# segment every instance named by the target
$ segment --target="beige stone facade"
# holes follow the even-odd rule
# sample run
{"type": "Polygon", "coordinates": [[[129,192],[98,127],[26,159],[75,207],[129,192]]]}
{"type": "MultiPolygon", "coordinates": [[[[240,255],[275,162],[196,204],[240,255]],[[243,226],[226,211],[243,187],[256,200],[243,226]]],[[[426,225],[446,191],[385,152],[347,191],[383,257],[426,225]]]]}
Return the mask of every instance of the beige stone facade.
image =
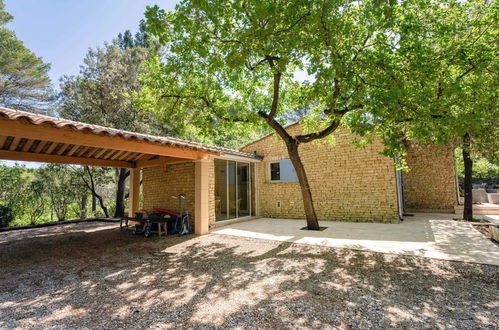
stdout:
{"type": "Polygon", "coordinates": [[[405,204],[407,211],[446,212],[454,213],[454,207],[457,202],[457,189],[454,154],[452,146],[448,145],[426,145],[424,146],[410,146],[407,150],[407,156],[406,158],[410,171],[403,174],[404,182],[404,194],[405,204]]]}
{"type": "MultiPolygon", "coordinates": [[[[333,134],[334,142],[321,141],[301,145],[299,151],[308,175],[316,210],[319,220],[394,223],[399,222],[399,207],[394,160],[379,154],[383,147],[381,142],[377,140],[363,148],[359,148],[352,144],[354,137],[346,128],[340,128],[333,134]]],[[[203,214],[208,214],[209,226],[215,225],[216,216],[216,199],[225,200],[226,189],[222,178],[217,189],[215,164],[213,159],[195,161],[163,167],[151,167],[142,169],[143,189],[143,208],[147,210],[158,207],[174,211],[178,211],[178,201],[172,197],[184,192],[189,198],[192,225],[195,224],[196,185],[204,187],[201,195],[197,192],[198,196],[207,197],[197,206],[206,205],[207,198],[209,207],[202,206],[203,214]]],[[[408,211],[452,212],[456,202],[456,186],[453,154],[451,146],[432,146],[410,147],[407,153],[407,161],[411,171],[403,174],[405,204],[408,211]]],[[[251,195],[252,205],[257,205],[258,215],[263,217],[282,218],[305,218],[299,182],[271,182],[269,176],[269,164],[289,157],[283,143],[275,135],[271,135],[245,146],[242,151],[263,156],[263,161],[253,163],[255,179],[251,195]]],[[[287,127],[291,134],[298,134],[301,129],[299,125],[287,127]]],[[[203,229],[208,226],[205,221],[203,229]]]]}
{"type": "Polygon", "coordinates": [[[209,184],[208,182],[209,188],[209,221],[210,227],[214,224],[216,219],[215,200],[215,168],[214,163],[215,162],[211,161],[208,166],[209,166],[209,184]]]}
{"type": "MultiPolygon", "coordinates": [[[[353,135],[342,127],[334,133],[335,143],[323,141],[301,145],[299,151],[310,182],[314,203],[319,220],[374,222],[395,223],[399,221],[395,170],[393,160],[378,153],[382,148],[380,141],[376,141],[362,149],[352,145],[353,135]]],[[[254,152],[264,156],[263,162],[256,164],[258,171],[258,181],[259,211],[261,216],[279,218],[305,218],[299,182],[283,183],[274,183],[269,181],[269,163],[285,158],[289,158],[284,143],[272,135],[245,146],[241,151],[254,152]]],[[[299,125],[293,125],[287,129],[292,134],[297,134],[301,129],[299,125]]]]}

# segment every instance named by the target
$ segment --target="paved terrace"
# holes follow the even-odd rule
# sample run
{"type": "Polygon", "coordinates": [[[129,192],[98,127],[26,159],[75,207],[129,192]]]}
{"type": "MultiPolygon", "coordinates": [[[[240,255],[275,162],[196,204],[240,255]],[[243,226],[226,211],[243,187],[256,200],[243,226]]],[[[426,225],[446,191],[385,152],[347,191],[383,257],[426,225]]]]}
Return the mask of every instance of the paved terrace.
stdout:
{"type": "Polygon", "coordinates": [[[457,214],[428,214],[420,213],[413,216],[407,216],[403,222],[399,224],[360,223],[342,222],[321,222],[320,225],[328,228],[323,231],[309,231],[299,229],[307,225],[304,220],[275,219],[264,218],[230,225],[212,230],[214,234],[236,236],[315,245],[406,255],[426,257],[454,261],[460,261],[494,265],[499,266],[499,248],[477,231],[472,228],[471,224],[453,221],[457,214]]]}

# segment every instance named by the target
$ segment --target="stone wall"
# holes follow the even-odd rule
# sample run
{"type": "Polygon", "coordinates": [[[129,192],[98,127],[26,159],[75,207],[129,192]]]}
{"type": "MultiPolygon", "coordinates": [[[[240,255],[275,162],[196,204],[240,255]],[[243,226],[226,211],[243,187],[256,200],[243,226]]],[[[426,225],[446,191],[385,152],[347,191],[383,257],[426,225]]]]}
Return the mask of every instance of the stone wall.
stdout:
{"type": "Polygon", "coordinates": [[[433,145],[415,146],[413,145],[407,148],[407,163],[410,171],[403,174],[404,186],[404,195],[406,210],[411,211],[442,212],[449,212],[454,213],[454,207],[457,202],[457,192],[455,168],[453,149],[451,145],[433,145]]]}
{"type": "Polygon", "coordinates": [[[164,169],[163,167],[151,167],[142,169],[143,191],[143,208],[147,210],[151,210],[156,207],[166,209],[171,211],[178,212],[179,210],[178,200],[171,197],[184,193],[187,195],[189,202],[189,212],[191,216],[192,225],[194,217],[195,189],[195,172],[194,161],[188,163],[169,165],[164,169]]]}
{"type": "MultiPolygon", "coordinates": [[[[187,163],[167,165],[165,169],[162,167],[155,167],[145,168],[142,170],[143,190],[143,209],[150,210],[156,207],[178,212],[179,207],[177,199],[171,198],[181,193],[185,193],[189,201],[189,212],[191,215],[191,225],[194,225],[195,213],[195,162],[189,162],[187,163]]],[[[215,222],[215,197],[214,195],[215,185],[214,166],[212,160],[209,165],[209,221],[211,225],[215,222]]]]}
{"type": "MultiPolygon", "coordinates": [[[[399,221],[395,171],[393,160],[378,153],[383,148],[380,142],[376,141],[363,148],[358,148],[351,143],[353,136],[346,128],[340,128],[333,134],[335,142],[320,141],[301,145],[299,151],[308,176],[316,210],[319,220],[375,222],[395,223],[399,221]]],[[[258,168],[259,198],[260,216],[279,218],[305,218],[299,182],[283,183],[271,183],[268,177],[268,167],[270,162],[289,157],[283,142],[274,135],[272,135],[245,146],[242,150],[248,152],[254,152],[264,156],[263,162],[256,164],[258,168]]],[[[301,131],[300,125],[294,125],[287,129],[292,135],[301,131]]]]}

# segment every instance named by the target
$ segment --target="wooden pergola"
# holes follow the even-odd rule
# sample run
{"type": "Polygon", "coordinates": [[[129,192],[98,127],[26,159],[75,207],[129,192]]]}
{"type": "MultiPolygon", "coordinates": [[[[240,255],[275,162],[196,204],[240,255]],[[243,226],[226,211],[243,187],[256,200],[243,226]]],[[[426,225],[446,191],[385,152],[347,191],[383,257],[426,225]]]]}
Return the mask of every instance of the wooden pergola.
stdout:
{"type": "MultiPolygon", "coordinates": [[[[199,160],[207,159],[213,156],[222,154],[225,149],[173,138],[153,136],[118,130],[110,128],[66,120],[37,114],[0,107],[0,159],[10,160],[44,162],[109,167],[130,168],[130,199],[129,214],[133,215],[138,209],[139,203],[140,168],[189,162],[199,160]]],[[[206,184],[207,166],[202,165],[199,171],[199,191],[207,190],[206,184]]],[[[207,207],[204,196],[199,196],[199,207],[207,207]]],[[[201,209],[199,215],[204,213],[201,209]]]]}

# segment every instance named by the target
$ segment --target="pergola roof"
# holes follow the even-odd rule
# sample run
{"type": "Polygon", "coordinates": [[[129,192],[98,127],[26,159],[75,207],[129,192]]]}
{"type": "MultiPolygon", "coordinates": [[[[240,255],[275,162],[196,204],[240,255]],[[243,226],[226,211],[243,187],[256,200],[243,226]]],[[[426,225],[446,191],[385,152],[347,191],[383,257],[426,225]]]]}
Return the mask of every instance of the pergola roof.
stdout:
{"type": "Polygon", "coordinates": [[[22,111],[0,107],[0,159],[76,164],[97,166],[126,167],[130,168],[150,166],[207,158],[211,155],[231,155],[251,159],[260,159],[257,155],[180,139],[142,134],[78,122],[22,111]]]}

